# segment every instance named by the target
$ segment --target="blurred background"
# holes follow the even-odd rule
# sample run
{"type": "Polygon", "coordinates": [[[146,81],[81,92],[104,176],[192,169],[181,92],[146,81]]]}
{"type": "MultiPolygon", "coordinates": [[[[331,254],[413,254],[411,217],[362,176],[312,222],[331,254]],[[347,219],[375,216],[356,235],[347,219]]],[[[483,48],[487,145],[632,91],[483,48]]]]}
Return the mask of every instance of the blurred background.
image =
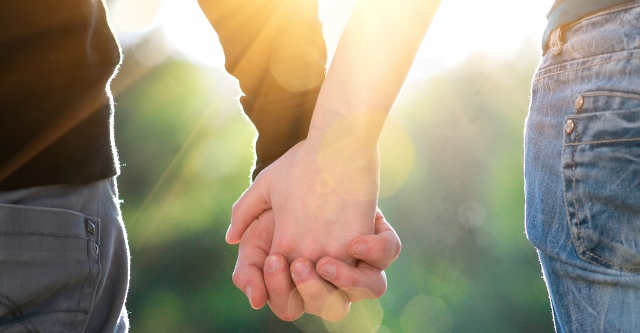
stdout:
{"type": "MultiPolygon", "coordinates": [[[[116,104],[115,134],[123,170],[118,182],[132,253],[131,287],[128,302],[132,332],[553,332],[551,312],[535,251],[525,238],[523,216],[522,132],[528,104],[531,78],[541,54],[540,41],[547,11],[553,1],[444,0],[422,46],[409,77],[391,113],[380,140],[382,186],[379,205],[402,239],[403,250],[399,258],[387,271],[388,291],[381,299],[353,304],[351,314],[341,323],[329,324],[307,314],[293,324],[280,321],[267,308],[252,310],[243,293],[232,285],[231,277],[238,249],[223,242],[233,203],[248,185],[255,131],[239,107],[237,82],[223,70],[224,57],[216,36],[194,0],[110,0],[111,21],[122,43],[125,60],[112,86],[116,104]]],[[[331,56],[353,6],[354,0],[319,0],[326,41],[331,56]]]]}

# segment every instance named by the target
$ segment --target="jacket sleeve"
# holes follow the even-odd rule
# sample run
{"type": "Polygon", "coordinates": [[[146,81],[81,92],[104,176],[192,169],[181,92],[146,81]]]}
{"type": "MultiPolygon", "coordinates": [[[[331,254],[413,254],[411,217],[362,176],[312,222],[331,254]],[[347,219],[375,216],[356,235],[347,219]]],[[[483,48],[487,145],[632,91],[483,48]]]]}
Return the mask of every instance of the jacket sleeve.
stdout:
{"type": "Polygon", "coordinates": [[[243,94],[240,98],[241,105],[258,132],[256,144],[256,164],[252,176],[253,180],[265,168],[281,156],[294,145],[306,138],[311,118],[319,91],[324,79],[327,56],[319,18],[317,0],[199,0],[200,6],[217,33],[225,55],[225,69],[238,80],[243,94]]]}

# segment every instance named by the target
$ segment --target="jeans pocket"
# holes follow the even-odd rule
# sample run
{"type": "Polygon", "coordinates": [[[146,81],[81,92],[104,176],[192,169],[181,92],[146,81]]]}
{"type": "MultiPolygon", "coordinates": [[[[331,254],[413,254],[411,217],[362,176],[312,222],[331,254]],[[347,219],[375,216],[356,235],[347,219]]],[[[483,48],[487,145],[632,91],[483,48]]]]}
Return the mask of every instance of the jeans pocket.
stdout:
{"type": "Polygon", "coordinates": [[[565,205],[575,249],[582,259],[605,267],[633,271],[640,271],[640,96],[617,93],[598,92],[578,96],[576,100],[576,114],[565,118],[562,166],[565,205]]]}
{"type": "Polygon", "coordinates": [[[82,332],[92,308],[100,273],[99,256],[99,220],[76,212],[59,209],[0,204],[0,332],[82,332]]]}

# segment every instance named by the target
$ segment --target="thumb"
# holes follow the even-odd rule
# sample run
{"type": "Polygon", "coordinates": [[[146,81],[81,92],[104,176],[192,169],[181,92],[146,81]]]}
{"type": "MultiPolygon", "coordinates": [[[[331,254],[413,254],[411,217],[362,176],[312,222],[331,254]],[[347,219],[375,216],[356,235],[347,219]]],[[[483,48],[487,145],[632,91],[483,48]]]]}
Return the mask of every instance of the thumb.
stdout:
{"type": "Polygon", "coordinates": [[[245,231],[254,220],[265,211],[271,208],[271,204],[269,198],[270,183],[267,170],[264,170],[234,204],[232,208],[231,223],[227,231],[225,239],[227,243],[232,244],[238,243],[245,231]]]}

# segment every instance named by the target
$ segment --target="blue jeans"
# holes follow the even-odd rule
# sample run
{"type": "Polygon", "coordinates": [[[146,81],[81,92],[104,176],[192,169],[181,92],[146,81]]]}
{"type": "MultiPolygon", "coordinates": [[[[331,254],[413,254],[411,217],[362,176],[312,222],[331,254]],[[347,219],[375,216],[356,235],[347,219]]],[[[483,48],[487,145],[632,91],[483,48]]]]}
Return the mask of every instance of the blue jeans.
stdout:
{"type": "Polygon", "coordinates": [[[557,332],[640,332],[640,0],[613,7],[561,28],[552,48],[544,56],[532,82],[532,98],[525,130],[525,165],[526,231],[528,239],[537,248],[550,298],[557,332]]]}
{"type": "Polygon", "coordinates": [[[0,192],[0,332],[6,333],[25,332],[126,332],[128,324],[127,313],[124,307],[129,278],[129,253],[119,208],[116,189],[114,180],[109,179],[83,185],[61,185],[36,187],[13,191],[0,192]]]}

